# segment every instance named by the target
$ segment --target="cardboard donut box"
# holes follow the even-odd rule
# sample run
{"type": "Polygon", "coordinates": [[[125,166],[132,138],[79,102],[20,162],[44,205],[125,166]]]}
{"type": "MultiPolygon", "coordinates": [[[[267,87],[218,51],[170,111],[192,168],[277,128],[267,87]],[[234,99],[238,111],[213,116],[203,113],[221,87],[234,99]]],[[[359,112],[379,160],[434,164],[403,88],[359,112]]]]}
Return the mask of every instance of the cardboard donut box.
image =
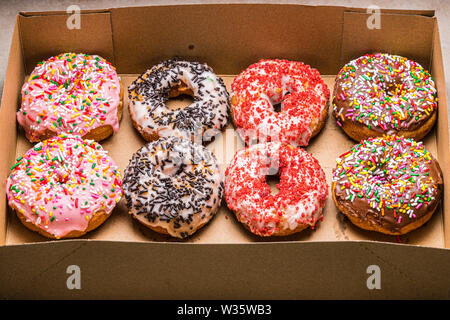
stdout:
{"type": "MultiPolygon", "coordinates": [[[[79,239],[52,241],[26,229],[8,206],[5,194],[6,179],[15,160],[32,146],[17,123],[16,113],[21,101],[20,88],[37,63],[61,52],[80,52],[101,55],[116,67],[126,89],[137,76],[161,60],[176,57],[208,63],[229,87],[234,77],[248,66],[262,58],[282,58],[304,62],[318,69],[332,92],[335,76],[345,63],[366,53],[379,51],[402,55],[415,60],[431,71],[437,85],[439,101],[437,124],[423,142],[440,163],[446,184],[450,180],[448,115],[443,64],[438,23],[433,11],[381,10],[379,28],[369,28],[367,22],[371,15],[364,9],[321,6],[241,4],[186,5],[118,8],[80,12],[80,29],[69,29],[66,24],[70,14],[63,12],[18,13],[13,34],[0,112],[0,219],[0,297],[9,299],[26,298],[48,298],[219,299],[343,299],[398,298],[402,299],[429,298],[447,299],[450,295],[450,188],[445,187],[443,201],[431,220],[419,229],[401,237],[388,236],[358,229],[337,212],[330,193],[326,204],[323,221],[313,230],[307,230],[292,236],[277,238],[260,238],[249,233],[226,207],[225,201],[213,220],[193,236],[184,240],[177,240],[157,234],[143,227],[128,215],[124,198],[102,226],[79,239]],[[78,281],[72,284],[75,273],[78,281]]],[[[336,158],[354,145],[330,115],[322,132],[306,148],[318,159],[326,174],[329,187],[336,158]]],[[[123,171],[134,152],[146,143],[132,126],[127,107],[127,93],[125,89],[124,112],[119,132],[101,143],[123,171]]],[[[241,145],[230,122],[224,133],[207,146],[217,155],[223,170],[241,145]]]]}

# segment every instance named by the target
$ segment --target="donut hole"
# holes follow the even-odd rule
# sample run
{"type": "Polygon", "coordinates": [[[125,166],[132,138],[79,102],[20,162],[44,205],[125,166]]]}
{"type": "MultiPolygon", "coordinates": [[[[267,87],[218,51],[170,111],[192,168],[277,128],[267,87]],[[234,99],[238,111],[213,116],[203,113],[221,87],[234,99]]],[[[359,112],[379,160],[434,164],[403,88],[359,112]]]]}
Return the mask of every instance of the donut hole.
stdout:
{"type": "Polygon", "coordinates": [[[386,83],[385,86],[384,90],[386,94],[387,95],[392,97],[393,96],[397,96],[400,92],[400,88],[401,90],[402,84],[400,83],[386,83]]]}
{"type": "Polygon", "coordinates": [[[280,190],[277,187],[277,186],[280,182],[280,176],[278,172],[275,174],[267,175],[266,178],[266,182],[270,188],[271,192],[272,195],[276,195],[278,194],[280,190]]]}
{"type": "Polygon", "coordinates": [[[392,177],[384,170],[385,166],[385,164],[378,162],[371,161],[366,168],[367,171],[374,177],[377,182],[382,184],[387,183],[389,183],[392,177]]]}
{"type": "Polygon", "coordinates": [[[280,97],[276,95],[269,97],[270,105],[271,103],[274,112],[277,113],[281,112],[283,108],[283,103],[285,98],[289,96],[291,93],[291,91],[287,91],[283,94],[284,95],[280,97]]]}
{"type": "Polygon", "coordinates": [[[166,103],[167,107],[171,110],[177,110],[186,108],[194,102],[194,100],[191,96],[182,94],[174,98],[170,98],[166,103]]]}
{"type": "Polygon", "coordinates": [[[194,93],[183,81],[179,84],[170,88],[169,93],[169,98],[166,102],[167,107],[171,110],[175,110],[182,109],[186,108],[194,102],[194,93]]]}
{"type": "Polygon", "coordinates": [[[52,172],[56,181],[61,184],[65,184],[70,178],[72,174],[72,170],[63,167],[62,164],[53,161],[49,163],[56,166],[56,167],[52,172]]]}
{"type": "Polygon", "coordinates": [[[56,173],[57,180],[60,184],[64,184],[68,181],[70,176],[68,172],[64,172],[58,171],[56,173]]]}
{"type": "Polygon", "coordinates": [[[282,108],[282,103],[280,102],[278,103],[272,104],[273,110],[273,111],[277,113],[281,112],[282,108]]]}
{"type": "Polygon", "coordinates": [[[272,96],[268,98],[274,112],[277,113],[281,112],[283,108],[283,97],[276,96],[272,96]]]}

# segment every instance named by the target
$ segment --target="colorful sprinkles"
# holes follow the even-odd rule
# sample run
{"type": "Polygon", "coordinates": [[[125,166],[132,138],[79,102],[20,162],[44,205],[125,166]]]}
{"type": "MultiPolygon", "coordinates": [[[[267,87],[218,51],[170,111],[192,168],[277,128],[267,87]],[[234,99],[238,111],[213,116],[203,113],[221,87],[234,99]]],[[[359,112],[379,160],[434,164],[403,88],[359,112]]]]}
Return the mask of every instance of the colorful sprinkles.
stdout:
{"type": "Polygon", "coordinates": [[[91,140],[84,140],[76,136],[68,135],[59,135],[37,144],[16,161],[7,180],[7,194],[9,205],[30,222],[42,229],[56,238],[60,238],[75,230],[82,231],[87,228],[89,220],[99,212],[104,210],[106,214],[111,213],[117,202],[122,198],[122,186],[120,170],[99,144],[91,140]]]}
{"type": "Polygon", "coordinates": [[[368,218],[372,215],[374,221],[383,220],[385,224],[390,220],[390,229],[396,231],[407,224],[419,218],[428,212],[428,208],[436,203],[439,198],[443,183],[441,171],[436,161],[422,143],[408,138],[393,135],[364,140],[337,158],[337,165],[333,172],[333,180],[336,184],[335,193],[339,200],[352,204],[358,208],[355,212],[368,218]]]}
{"type": "Polygon", "coordinates": [[[21,107],[17,114],[18,123],[24,128],[28,139],[33,142],[40,141],[43,137],[47,137],[49,131],[55,134],[66,133],[71,133],[83,136],[95,128],[108,125],[112,127],[115,133],[119,127],[119,122],[117,111],[120,101],[120,93],[121,89],[120,80],[114,67],[107,60],[95,55],[68,53],[64,53],[57,56],[52,57],[45,61],[39,62],[22,88],[22,102],[21,107]]]}
{"type": "Polygon", "coordinates": [[[437,92],[434,81],[429,72],[418,63],[401,56],[382,53],[365,55],[350,62],[342,68],[337,77],[336,82],[333,101],[333,111],[339,126],[348,121],[360,123],[372,130],[388,133],[393,133],[402,130],[413,130],[421,126],[426,120],[430,118],[437,108],[437,92]]]}

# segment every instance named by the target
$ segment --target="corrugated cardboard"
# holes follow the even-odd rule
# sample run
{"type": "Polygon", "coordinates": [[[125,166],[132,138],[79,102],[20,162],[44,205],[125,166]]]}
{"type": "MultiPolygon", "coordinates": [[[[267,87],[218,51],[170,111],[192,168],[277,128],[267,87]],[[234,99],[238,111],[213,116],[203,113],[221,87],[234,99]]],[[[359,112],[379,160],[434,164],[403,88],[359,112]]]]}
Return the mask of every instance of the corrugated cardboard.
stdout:
{"type": "MultiPolygon", "coordinates": [[[[175,240],[146,229],[129,217],[123,199],[107,221],[98,229],[77,240],[50,241],[24,228],[8,207],[4,197],[0,197],[0,296],[7,298],[240,298],[267,299],[324,298],[448,298],[450,283],[450,190],[446,187],[443,204],[426,225],[410,234],[397,238],[369,232],[356,228],[337,211],[330,195],[326,204],[323,221],[316,229],[281,238],[260,238],[251,234],[240,225],[224,203],[214,220],[188,240],[175,240]],[[69,290],[66,286],[66,267],[73,264],[80,266],[82,273],[82,290],[69,290]],[[382,273],[382,289],[370,291],[366,285],[368,265],[379,265],[382,273]]],[[[440,102],[437,125],[424,141],[427,147],[441,163],[445,181],[450,181],[448,124],[444,74],[437,21],[431,11],[383,11],[381,18],[382,30],[370,30],[366,28],[367,12],[340,7],[315,7],[292,5],[188,5],[114,9],[84,12],[81,17],[81,30],[66,29],[67,14],[62,12],[42,13],[23,13],[18,15],[12,42],[0,114],[0,123],[3,134],[0,145],[0,180],[5,181],[15,157],[20,156],[32,146],[16,123],[15,114],[20,102],[20,87],[36,63],[60,52],[77,51],[101,55],[115,64],[126,87],[141,73],[162,59],[178,57],[206,62],[230,85],[235,75],[260,58],[283,58],[305,62],[318,69],[332,92],[335,75],[344,63],[367,52],[382,51],[405,55],[430,68],[437,84],[440,102]]],[[[320,162],[330,183],[336,157],[354,144],[337,126],[330,116],[325,127],[307,148],[320,162]]],[[[130,123],[126,94],[124,113],[119,133],[101,143],[123,170],[134,152],[145,143],[130,123]]],[[[217,154],[224,170],[233,155],[242,145],[230,124],[222,135],[207,146],[217,154]]],[[[0,193],[5,194],[5,183],[1,183],[0,193]]]]}

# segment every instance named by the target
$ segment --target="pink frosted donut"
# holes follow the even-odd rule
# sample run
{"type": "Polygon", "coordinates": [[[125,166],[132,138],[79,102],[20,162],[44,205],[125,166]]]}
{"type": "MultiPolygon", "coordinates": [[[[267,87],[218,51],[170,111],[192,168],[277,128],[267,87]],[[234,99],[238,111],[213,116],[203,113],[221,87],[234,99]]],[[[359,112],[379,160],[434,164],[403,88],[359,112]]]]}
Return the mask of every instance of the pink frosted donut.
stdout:
{"type": "Polygon", "coordinates": [[[314,228],[317,222],[322,219],[322,212],[328,193],[328,189],[325,175],[318,161],[303,149],[280,143],[269,142],[250,146],[237,152],[227,169],[225,175],[225,199],[230,210],[234,211],[236,218],[253,233],[260,236],[282,236],[292,234],[301,231],[309,226],[314,228]],[[277,186],[279,194],[272,194],[269,186],[266,181],[266,176],[275,174],[278,170],[280,182],[277,186]]]}
{"type": "Polygon", "coordinates": [[[122,113],[122,85],[115,69],[108,61],[96,55],[68,53],[62,53],[38,64],[22,88],[22,100],[21,107],[17,114],[17,119],[20,125],[24,128],[27,138],[32,142],[40,141],[61,133],[71,133],[79,135],[87,139],[102,140],[119,130],[119,123],[122,113]]]}
{"type": "Polygon", "coordinates": [[[76,136],[68,135],[59,135],[37,144],[16,161],[7,180],[6,188],[8,203],[16,212],[22,223],[30,229],[50,238],[69,238],[77,237],[99,226],[110,214],[122,195],[121,176],[118,168],[113,160],[107,154],[99,144],[91,140],[84,140],[76,136]]]}
{"type": "Polygon", "coordinates": [[[256,142],[277,141],[295,146],[306,146],[311,138],[320,132],[325,123],[328,112],[328,105],[329,91],[317,70],[300,62],[274,59],[275,60],[263,60],[251,65],[235,78],[231,86],[231,112],[233,121],[242,140],[248,145],[256,142]]]}

